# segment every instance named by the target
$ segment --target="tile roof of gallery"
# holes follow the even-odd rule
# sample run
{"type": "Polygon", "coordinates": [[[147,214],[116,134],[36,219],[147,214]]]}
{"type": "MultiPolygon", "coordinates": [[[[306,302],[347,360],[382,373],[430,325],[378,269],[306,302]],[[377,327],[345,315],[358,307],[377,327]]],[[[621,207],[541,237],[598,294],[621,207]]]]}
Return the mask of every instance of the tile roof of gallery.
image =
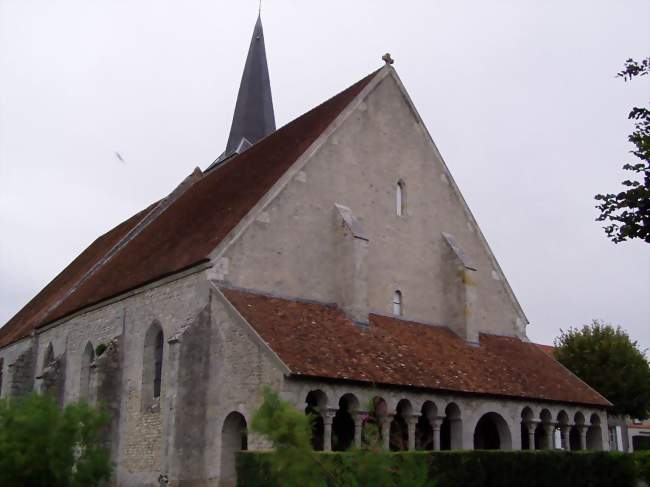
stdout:
{"type": "Polygon", "coordinates": [[[480,334],[480,346],[469,345],[446,327],[412,322],[380,315],[370,315],[370,326],[362,327],[354,323],[336,306],[281,298],[224,288],[223,293],[294,375],[440,390],[603,406],[610,406],[609,402],[534,344],[512,337],[480,334]]]}

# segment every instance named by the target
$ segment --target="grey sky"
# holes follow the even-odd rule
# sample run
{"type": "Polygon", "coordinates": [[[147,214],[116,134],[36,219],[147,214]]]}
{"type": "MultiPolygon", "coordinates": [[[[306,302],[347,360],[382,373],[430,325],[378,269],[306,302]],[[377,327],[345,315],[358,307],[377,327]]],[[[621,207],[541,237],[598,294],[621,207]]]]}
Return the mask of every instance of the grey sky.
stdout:
{"type": "MultiPolygon", "coordinates": [[[[647,103],[650,93],[650,77],[627,84],[613,77],[626,59],[650,54],[649,1],[600,1],[331,1],[265,0],[262,13],[277,122],[279,127],[382,65],[381,55],[388,50],[396,60],[395,66],[478,221],[531,322],[527,332],[532,340],[549,343],[560,329],[599,318],[621,325],[644,347],[650,347],[650,245],[638,242],[615,245],[609,242],[595,219],[594,193],[617,190],[625,174],[619,167],[630,159],[626,137],[633,125],[625,118],[631,106],[647,103]]],[[[4,323],[96,237],[174,188],[196,165],[204,168],[224,150],[246,52],[257,13],[257,1],[0,0],[0,323],[4,323]]]]}

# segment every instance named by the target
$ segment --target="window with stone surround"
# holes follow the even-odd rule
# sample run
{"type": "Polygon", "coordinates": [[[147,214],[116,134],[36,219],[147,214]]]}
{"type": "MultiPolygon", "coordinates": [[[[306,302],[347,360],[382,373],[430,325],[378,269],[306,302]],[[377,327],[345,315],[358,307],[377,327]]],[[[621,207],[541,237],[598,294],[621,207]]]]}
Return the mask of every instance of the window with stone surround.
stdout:
{"type": "Polygon", "coordinates": [[[54,360],[54,353],[52,343],[49,343],[46,350],[44,357],[42,366],[42,370],[45,370],[54,360]]]}
{"type": "Polygon", "coordinates": [[[397,289],[394,293],[393,298],[393,314],[397,316],[401,316],[402,314],[402,300],[403,302],[402,292],[398,290],[397,289]]]}
{"type": "Polygon", "coordinates": [[[406,213],[406,186],[404,181],[400,179],[397,183],[396,188],[396,212],[397,216],[404,216],[406,213]]]}
{"type": "Polygon", "coordinates": [[[82,354],[81,363],[80,384],[79,397],[90,402],[91,369],[91,366],[95,358],[94,348],[91,342],[87,342],[87,343],[82,354]]]}
{"type": "Polygon", "coordinates": [[[143,410],[153,410],[158,408],[159,404],[159,400],[162,390],[163,363],[164,353],[164,334],[159,322],[154,321],[149,328],[145,335],[143,353],[143,377],[141,393],[141,398],[143,410]]]}

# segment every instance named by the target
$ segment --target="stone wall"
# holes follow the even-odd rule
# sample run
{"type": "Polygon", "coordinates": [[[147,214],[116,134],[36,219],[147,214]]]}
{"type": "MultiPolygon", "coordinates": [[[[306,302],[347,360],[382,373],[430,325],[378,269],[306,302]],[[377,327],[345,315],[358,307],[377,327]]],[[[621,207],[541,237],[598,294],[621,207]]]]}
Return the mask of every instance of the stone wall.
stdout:
{"type": "Polygon", "coordinates": [[[233,243],[215,251],[215,277],[232,286],[329,303],[340,301],[339,290],[345,283],[338,265],[342,243],[332,215],[337,204],[348,208],[362,226],[367,236],[367,301],[370,312],[391,316],[393,295],[396,290],[402,291],[404,319],[446,325],[450,315],[472,313],[471,324],[479,330],[495,334],[524,336],[524,317],[483,237],[459,194],[443,161],[392,74],[386,75],[359,104],[351,105],[344,113],[345,119],[311,156],[291,168],[286,186],[273,189],[273,196],[233,243]],[[450,234],[477,269],[472,273],[474,297],[471,306],[456,305],[458,289],[448,287],[449,279],[460,280],[446,266],[448,247],[442,233],[450,234]],[[404,181],[407,203],[401,216],[396,213],[397,181],[404,181]]]}
{"type": "Polygon", "coordinates": [[[19,396],[27,394],[33,390],[34,386],[36,363],[36,358],[37,342],[35,338],[31,337],[28,343],[27,348],[19,353],[13,362],[9,363],[9,395],[14,396],[19,396]]]}

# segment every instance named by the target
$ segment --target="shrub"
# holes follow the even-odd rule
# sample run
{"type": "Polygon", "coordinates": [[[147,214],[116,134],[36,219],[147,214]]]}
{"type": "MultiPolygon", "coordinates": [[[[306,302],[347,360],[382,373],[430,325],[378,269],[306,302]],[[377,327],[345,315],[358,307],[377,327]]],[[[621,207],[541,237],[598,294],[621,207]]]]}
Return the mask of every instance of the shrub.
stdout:
{"type": "Polygon", "coordinates": [[[650,451],[642,451],[640,452],[635,452],[633,455],[635,461],[636,467],[637,477],[644,480],[650,486],[650,451]]]}
{"type": "Polygon", "coordinates": [[[108,417],[85,404],[69,404],[62,411],[52,397],[33,394],[20,398],[0,399],[0,484],[4,487],[90,487],[98,485],[100,481],[109,479],[111,471],[109,453],[103,448],[101,440],[101,429],[108,417]]]}
{"type": "MultiPolygon", "coordinates": [[[[502,451],[405,452],[399,453],[374,453],[374,460],[370,461],[363,455],[373,455],[362,450],[342,453],[312,453],[318,461],[334,474],[330,478],[320,474],[320,485],[331,487],[339,486],[352,487],[369,485],[378,486],[403,486],[484,487],[584,487],[634,486],[636,476],[641,477],[641,470],[650,466],[650,456],[639,457],[636,462],[632,455],[612,452],[502,451]],[[387,478],[381,474],[386,465],[390,466],[391,476],[387,478]]],[[[284,485],[283,479],[270,475],[274,452],[238,452],[237,461],[238,483],[239,487],[251,487],[255,486],[280,487],[284,485]]]]}
{"type": "Polygon", "coordinates": [[[427,463],[404,457],[384,454],[377,443],[378,439],[376,435],[368,435],[368,446],[363,449],[342,453],[319,453],[312,450],[311,442],[312,422],[313,418],[305,415],[288,402],[283,400],[271,389],[266,388],[263,392],[264,402],[254,413],[251,424],[251,430],[265,436],[272,444],[275,452],[261,456],[247,455],[237,457],[238,478],[240,485],[275,485],[285,487],[363,487],[371,485],[377,487],[416,487],[429,485],[427,463]]]}

